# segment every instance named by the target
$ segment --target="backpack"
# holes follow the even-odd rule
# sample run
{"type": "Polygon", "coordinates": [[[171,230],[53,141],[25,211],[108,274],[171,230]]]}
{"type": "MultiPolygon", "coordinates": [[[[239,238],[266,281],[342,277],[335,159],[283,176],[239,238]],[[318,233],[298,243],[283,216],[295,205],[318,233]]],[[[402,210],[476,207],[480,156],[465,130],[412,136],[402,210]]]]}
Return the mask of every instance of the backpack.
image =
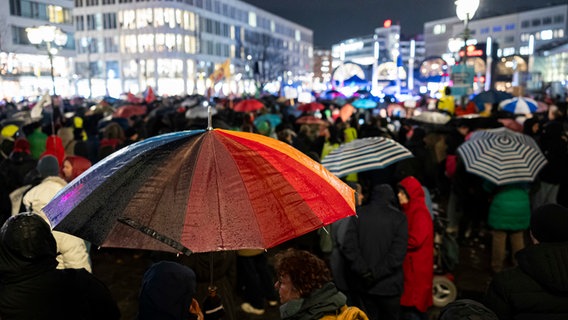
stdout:
{"type": "Polygon", "coordinates": [[[327,315],[319,319],[322,320],[369,320],[368,316],[360,309],[356,307],[352,306],[347,306],[345,305],[339,309],[340,313],[336,315],[327,315]]]}

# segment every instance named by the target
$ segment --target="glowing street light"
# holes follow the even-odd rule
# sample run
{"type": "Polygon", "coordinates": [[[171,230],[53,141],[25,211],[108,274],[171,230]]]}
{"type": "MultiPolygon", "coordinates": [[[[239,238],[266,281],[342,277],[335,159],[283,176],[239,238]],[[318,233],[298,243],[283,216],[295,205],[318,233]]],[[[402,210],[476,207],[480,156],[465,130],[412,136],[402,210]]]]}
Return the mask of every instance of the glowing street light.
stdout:
{"type": "Polygon", "coordinates": [[[50,73],[52,82],[53,90],[53,95],[56,95],[56,90],[54,74],[53,56],[58,52],[58,47],[63,47],[67,42],[68,38],[67,34],[60,29],[54,26],[48,25],[36,27],[29,27],[25,29],[27,34],[28,39],[31,44],[38,46],[43,43],[45,43],[50,63],[50,73]]]}
{"type": "MultiPolygon", "coordinates": [[[[470,35],[470,31],[468,27],[470,21],[475,14],[480,4],[480,0],[455,0],[456,10],[456,14],[459,20],[464,21],[464,43],[466,47],[470,35]]],[[[464,60],[467,60],[467,50],[465,50],[464,60]]]]}

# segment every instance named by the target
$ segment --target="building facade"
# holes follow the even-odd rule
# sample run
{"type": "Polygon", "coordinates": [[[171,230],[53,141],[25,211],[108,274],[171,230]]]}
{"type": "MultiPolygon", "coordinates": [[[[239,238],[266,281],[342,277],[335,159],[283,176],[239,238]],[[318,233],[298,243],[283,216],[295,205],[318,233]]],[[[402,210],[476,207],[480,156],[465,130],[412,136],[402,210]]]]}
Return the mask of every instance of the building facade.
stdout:
{"type": "Polygon", "coordinates": [[[539,48],[553,42],[568,37],[568,4],[562,5],[546,6],[533,10],[504,15],[485,18],[474,18],[467,24],[467,31],[464,22],[455,17],[431,21],[424,24],[424,35],[426,56],[438,56],[444,58],[448,63],[453,64],[463,58],[466,53],[464,39],[469,46],[467,51],[475,54],[467,56],[468,63],[474,66],[477,74],[490,74],[485,72],[486,68],[491,68],[493,72],[492,86],[496,86],[500,89],[507,89],[513,86],[521,86],[526,85],[531,73],[539,70],[528,70],[531,64],[530,59],[539,48]],[[484,58],[469,59],[481,56],[484,58]]]}
{"type": "MultiPolygon", "coordinates": [[[[69,72],[57,74],[59,82],[67,81],[69,89],[61,94],[78,94],[87,96],[116,95],[125,92],[140,92],[151,86],[160,94],[204,93],[213,85],[209,77],[218,66],[230,59],[231,77],[220,82],[213,89],[220,94],[240,94],[271,81],[287,81],[293,78],[312,76],[313,32],[309,29],[248,4],[237,0],[77,0],[69,1],[59,0],[66,9],[74,9],[65,22],[65,30],[71,37],[67,62],[69,72]]],[[[10,9],[31,2],[27,0],[10,0],[10,9]]],[[[11,26],[19,23],[20,18],[9,15],[5,21],[11,26]]],[[[25,49],[31,53],[41,53],[23,41],[20,51],[25,49]]],[[[22,27],[29,26],[33,21],[21,21],[22,27]]]]}
{"type": "Polygon", "coordinates": [[[68,80],[72,78],[75,50],[73,37],[74,33],[73,18],[72,19],[73,4],[71,0],[8,0],[0,2],[0,98],[5,98],[20,100],[24,97],[40,95],[47,90],[52,91],[53,85],[51,77],[51,64],[45,43],[36,47],[28,41],[26,28],[47,25],[52,25],[61,29],[67,36],[67,42],[63,47],[53,48],[53,68],[56,92],[57,94],[71,91],[72,89],[68,80]]]}

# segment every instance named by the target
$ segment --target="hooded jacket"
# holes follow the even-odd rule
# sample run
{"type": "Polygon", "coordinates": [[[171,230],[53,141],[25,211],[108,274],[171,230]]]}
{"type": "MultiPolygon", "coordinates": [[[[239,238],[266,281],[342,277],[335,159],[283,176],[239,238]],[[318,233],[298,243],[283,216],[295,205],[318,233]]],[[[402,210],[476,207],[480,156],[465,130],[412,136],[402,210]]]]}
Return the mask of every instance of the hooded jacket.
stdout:
{"type": "Polygon", "coordinates": [[[348,217],[352,222],[348,224],[344,242],[339,244],[339,250],[346,260],[351,269],[347,272],[356,274],[354,281],[349,281],[356,291],[379,295],[390,296],[402,295],[403,286],[403,271],[402,266],[406,252],[408,240],[408,229],[406,217],[398,208],[393,190],[389,185],[383,184],[374,187],[367,204],[360,207],[357,211],[358,217],[348,217]],[[363,283],[361,276],[371,271],[373,283],[363,283]]]}
{"type": "Polygon", "coordinates": [[[35,214],[24,213],[10,218],[0,232],[0,317],[4,320],[16,319],[57,320],[72,319],[120,319],[120,312],[109,291],[103,283],[84,270],[78,269],[57,270],[56,251],[56,244],[48,224],[35,214]]]}
{"type": "Polygon", "coordinates": [[[416,178],[411,176],[403,179],[400,184],[405,190],[409,199],[408,203],[402,206],[403,210],[406,215],[408,223],[408,239],[407,254],[403,263],[404,277],[404,292],[401,298],[401,306],[416,307],[419,311],[424,312],[433,304],[432,290],[433,282],[433,266],[434,262],[433,255],[434,250],[433,245],[433,223],[429,212],[426,206],[424,192],[421,185],[416,178]]]}
{"type": "Polygon", "coordinates": [[[568,243],[542,243],[520,250],[516,255],[518,266],[495,275],[485,295],[484,304],[495,312],[501,320],[514,319],[522,320],[529,319],[549,320],[554,319],[568,319],[568,274],[566,267],[568,263],[568,243]]]}
{"type": "Polygon", "coordinates": [[[152,320],[156,319],[169,320],[184,320],[189,319],[191,302],[196,292],[196,275],[190,268],[175,262],[167,261],[162,261],[152,265],[144,274],[139,300],[139,320],[152,320]]]}
{"type": "MultiPolygon", "coordinates": [[[[66,156],[63,162],[68,161],[71,163],[72,169],[72,173],[70,178],[66,179],[68,183],[69,182],[70,182],[76,178],[80,175],[85,171],[91,167],[91,162],[87,159],[83,157],[79,156],[66,156]]],[[[62,175],[63,177],[63,172],[62,175]]]]}

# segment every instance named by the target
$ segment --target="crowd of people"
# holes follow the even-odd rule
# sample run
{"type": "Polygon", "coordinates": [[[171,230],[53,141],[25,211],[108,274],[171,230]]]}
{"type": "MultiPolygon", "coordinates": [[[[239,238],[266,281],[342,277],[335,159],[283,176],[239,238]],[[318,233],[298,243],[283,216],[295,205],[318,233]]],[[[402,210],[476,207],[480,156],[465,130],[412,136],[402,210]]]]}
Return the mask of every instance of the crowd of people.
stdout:
{"type": "MultiPolygon", "coordinates": [[[[456,118],[446,126],[426,124],[390,115],[385,117],[370,110],[354,110],[353,115],[343,116],[336,101],[322,101],[324,109],[299,111],[285,99],[266,97],[262,108],[248,112],[234,112],[231,102],[213,99],[212,127],[251,132],[272,137],[292,146],[319,162],[342,144],[360,138],[378,136],[394,139],[409,149],[414,156],[379,170],[354,173],[343,178],[357,193],[357,215],[282,244],[277,253],[245,248],[239,251],[199,254],[174,261],[159,261],[152,265],[141,280],[138,319],[237,319],[238,310],[256,316],[264,315],[266,307],[279,306],[281,319],[426,319],[431,308],[434,271],[434,215],[442,215],[449,220],[446,231],[463,246],[491,234],[491,270],[494,275],[483,301],[461,300],[446,307],[439,319],[455,319],[460,313],[482,314],[483,319],[510,319],[519,318],[558,319],[568,317],[567,291],[568,239],[564,231],[568,225],[568,141],[565,101],[555,101],[546,113],[536,114],[524,121],[523,132],[534,139],[547,159],[547,164],[533,183],[497,186],[467,171],[456,150],[474,131],[502,125],[493,113],[486,121],[456,118]],[[244,303],[237,306],[236,293],[244,303]],[[432,202],[437,204],[438,211],[433,213],[432,202]],[[297,121],[307,116],[311,121],[297,121]]],[[[91,274],[90,243],[69,234],[53,231],[42,209],[66,184],[115,151],[152,136],[179,130],[206,129],[207,119],[189,116],[192,109],[201,108],[202,97],[189,97],[197,102],[192,107],[182,103],[189,98],[171,97],[147,104],[145,113],[125,117],[112,117],[114,110],[106,103],[49,109],[39,121],[21,123],[12,118],[15,106],[3,105],[0,150],[0,223],[5,224],[0,231],[0,317],[4,319],[100,318],[119,319],[120,312],[108,289],[91,274]]],[[[446,102],[439,107],[443,113],[456,113],[446,102]]]]}

